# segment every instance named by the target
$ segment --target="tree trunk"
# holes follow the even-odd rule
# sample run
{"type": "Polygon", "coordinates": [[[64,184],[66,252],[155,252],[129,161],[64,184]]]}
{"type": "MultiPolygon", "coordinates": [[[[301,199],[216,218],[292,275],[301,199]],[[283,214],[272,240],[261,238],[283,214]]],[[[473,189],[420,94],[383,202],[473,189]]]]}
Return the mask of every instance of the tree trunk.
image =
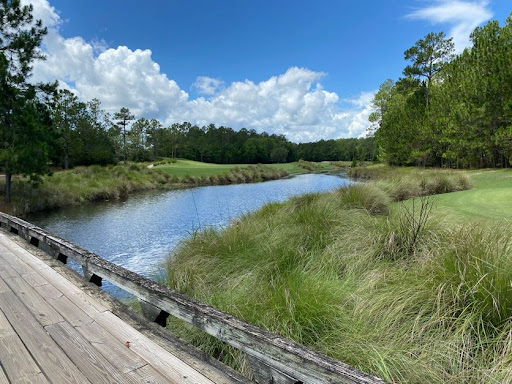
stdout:
{"type": "Polygon", "coordinates": [[[69,169],[69,154],[67,150],[66,149],[65,156],[65,162],[64,166],[66,170],[69,169]]]}
{"type": "Polygon", "coordinates": [[[6,171],[5,178],[5,201],[6,203],[10,203],[11,201],[11,183],[12,175],[10,171],[6,171]]]}

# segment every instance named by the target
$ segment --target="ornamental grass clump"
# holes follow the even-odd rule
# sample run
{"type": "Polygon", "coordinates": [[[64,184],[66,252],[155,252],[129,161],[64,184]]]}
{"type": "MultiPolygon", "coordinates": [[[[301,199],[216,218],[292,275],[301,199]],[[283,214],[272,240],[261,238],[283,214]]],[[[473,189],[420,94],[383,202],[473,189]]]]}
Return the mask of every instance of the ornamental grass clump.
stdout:
{"type": "Polygon", "coordinates": [[[386,192],[373,184],[357,184],[347,188],[343,188],[338,191],[339,196],[345,208],[349,209],[352,208],[362,208],[371,214],[388,214],[391,202],[391,200],[386,192]]]}

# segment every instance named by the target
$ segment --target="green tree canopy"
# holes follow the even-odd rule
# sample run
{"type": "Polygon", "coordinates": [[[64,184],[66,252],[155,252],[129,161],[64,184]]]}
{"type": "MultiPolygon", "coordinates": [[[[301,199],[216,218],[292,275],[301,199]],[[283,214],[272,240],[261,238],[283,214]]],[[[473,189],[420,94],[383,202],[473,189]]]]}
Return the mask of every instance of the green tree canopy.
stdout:
{"type": "Polygon", "coordinates": [[[22,173],[36,180],[39,175],[48,171],[48,157],[50,143],[54,138],[45,95],[54,92],[55,85],[32,85],[28,81],[32,69],[31,64],[36,60],[44,58],[39,49],[43,37],[47,32],[40,20],[34,21],[32,15],[33,5],[21,6],[19,0],[0,0],[0,142],[2,149],[0,156],[0,166],[6,174],[5,199],[8,203],[11,198],[11,181],[12,175],[22,173]]]}

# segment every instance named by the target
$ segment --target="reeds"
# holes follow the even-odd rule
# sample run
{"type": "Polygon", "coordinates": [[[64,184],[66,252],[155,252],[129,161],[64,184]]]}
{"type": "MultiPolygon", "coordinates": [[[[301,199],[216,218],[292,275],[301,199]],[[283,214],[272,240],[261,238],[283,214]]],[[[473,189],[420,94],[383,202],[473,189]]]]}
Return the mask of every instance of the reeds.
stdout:
{"type": "MultiPolygon", "coordinates": [[[[366,184],[359,184],[330,193],[308,195],[294,198],[285,203],[274,203],[242,218],[222,231],[205,230],[186,241],[176,254],[171,255],[168,264],[168,283],[170,287],[209,303],[255,324],[395,383],[503,383],[512,380],[512,259],[511,232],[509,228],[487,228],[477,226],[453,229],[445,222],[433,220],[430,213],[435,208],[431,198],[420,198],[400,204],[391,204],[397,197],[395,185],[386,179],[366,184]]],[[[243,371],[249,370],[242,356],[195,330],[172,323],[173,331],[243,371]]],[[[447,187],[463,188],[466,178],[444,174],[415,177],[422,197],[425,190],[446,191],[447,187]]]]}

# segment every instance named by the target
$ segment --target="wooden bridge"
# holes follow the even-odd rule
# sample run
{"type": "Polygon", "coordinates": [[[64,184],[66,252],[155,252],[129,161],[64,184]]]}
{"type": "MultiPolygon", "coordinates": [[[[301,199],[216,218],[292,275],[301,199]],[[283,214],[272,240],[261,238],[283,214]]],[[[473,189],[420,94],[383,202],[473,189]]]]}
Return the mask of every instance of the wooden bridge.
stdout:
{"type": "Polygon", "coordinates": [[[308,383],[314,384],[327,383],[384,383],[379,379],[365,374],[345,364],[315,352],[157,284],[152,281],[105,260],[93,253],[15,217],[0,212],[0,383],[157,383],[212,384],[247,383],[251,381],[192,347],[185,345],[162,327],[170,314],[245,352],[257,383],[308,383]],[[139,298],[146,319],[137,314],[98,288],[104,279],[139,298]],[[69,257],[82,265],[83,278],[66,266],[69,257]]]}

